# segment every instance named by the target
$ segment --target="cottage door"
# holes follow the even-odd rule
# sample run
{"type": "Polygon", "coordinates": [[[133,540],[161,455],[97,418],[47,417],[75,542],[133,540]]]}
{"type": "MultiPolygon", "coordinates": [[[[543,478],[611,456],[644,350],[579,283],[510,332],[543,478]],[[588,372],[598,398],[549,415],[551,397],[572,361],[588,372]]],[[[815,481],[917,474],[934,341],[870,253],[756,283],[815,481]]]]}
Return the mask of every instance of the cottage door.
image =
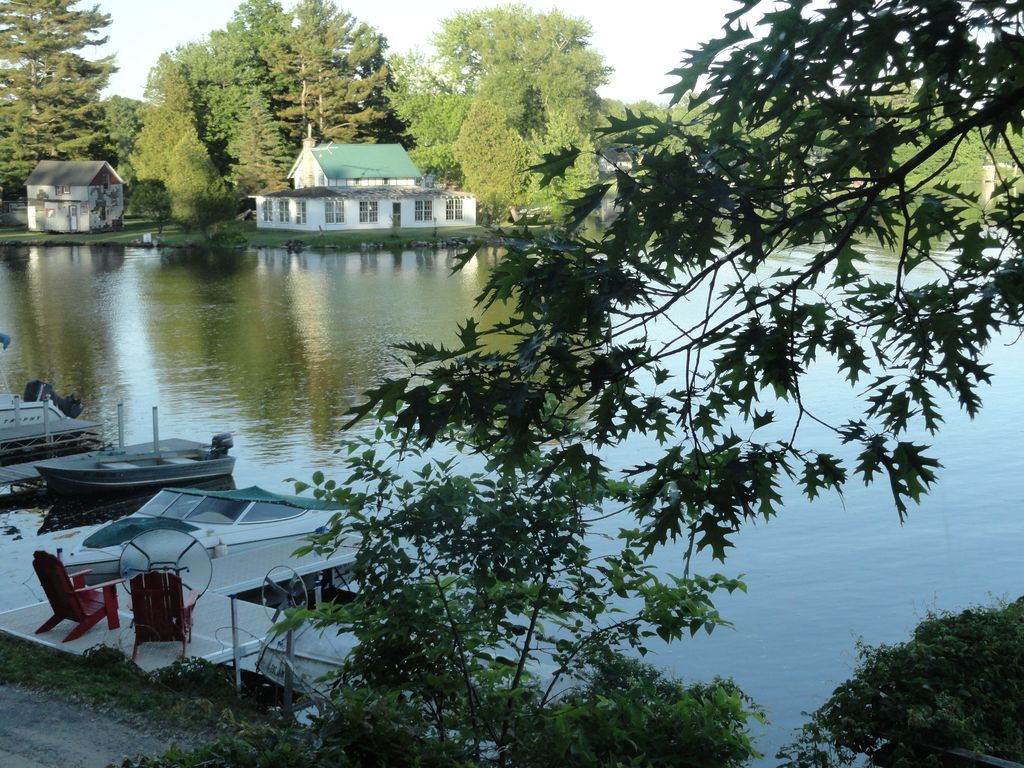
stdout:
{"type": "Polygon", "coordinates": [[[79,227],[78,222],[78,206],[74,205],[70,205],[68,208],[68,219],[69,231],[73,232],[77,232],[79,227]]]}
{"type": "Polygon", "coordinates": [[[394,202],[393,205],[392,223],[394,227],[401,227],[401,202],[394,202]]]}

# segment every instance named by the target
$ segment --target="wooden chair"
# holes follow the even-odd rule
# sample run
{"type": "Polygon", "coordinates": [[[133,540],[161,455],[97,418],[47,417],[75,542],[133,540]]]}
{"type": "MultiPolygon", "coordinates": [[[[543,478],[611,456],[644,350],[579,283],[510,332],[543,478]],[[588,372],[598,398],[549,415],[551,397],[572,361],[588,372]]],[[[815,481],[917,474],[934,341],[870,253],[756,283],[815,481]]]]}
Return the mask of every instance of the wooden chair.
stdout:
{"type": "Polygon", "coordinates": [[[87,587],[84,580],[88,570],[69,575],[61,561],[55,556],[43,551],[35,551],[33,566],[53,611],[54,615],[36,630],[36,634],[48,631],[66,619],[77,624],[62,642],[68,642],[79,638],[89,629],[106,616],[109,629],[119,629],[116,585],[123,581],[118,579],[87,587]]]}
{"type": "Polygon", "coordinates": [[[136,659],[139,646],[146,642],[182,642],[182,658],[186,653],[186,644],[191,641],[192,613],[200,593],[191,591],[185,596],[181,580],[176,574],[166,571],[148,571],[134,576],[129,582],[135,630],[135,641],[132,658],[136,659]]]}

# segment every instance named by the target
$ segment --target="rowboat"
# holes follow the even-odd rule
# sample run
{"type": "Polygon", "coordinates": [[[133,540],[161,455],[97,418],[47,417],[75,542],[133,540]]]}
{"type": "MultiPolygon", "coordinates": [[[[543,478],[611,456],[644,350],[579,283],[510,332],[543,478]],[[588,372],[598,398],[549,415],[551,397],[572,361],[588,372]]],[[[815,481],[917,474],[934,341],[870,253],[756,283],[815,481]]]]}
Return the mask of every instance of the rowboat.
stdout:
{"type": "Polygon", "coordinates": [[[236,458],[227,454],[233,443],[230,433],[215,434],[208,444],[179,439],[172,439],[121,448],[113,447],[81,454],[52,459],[36,463],[36,469],[51,491],[64,495],[124,492],[156,487],[187,484],[232,475],[236,458]]]}

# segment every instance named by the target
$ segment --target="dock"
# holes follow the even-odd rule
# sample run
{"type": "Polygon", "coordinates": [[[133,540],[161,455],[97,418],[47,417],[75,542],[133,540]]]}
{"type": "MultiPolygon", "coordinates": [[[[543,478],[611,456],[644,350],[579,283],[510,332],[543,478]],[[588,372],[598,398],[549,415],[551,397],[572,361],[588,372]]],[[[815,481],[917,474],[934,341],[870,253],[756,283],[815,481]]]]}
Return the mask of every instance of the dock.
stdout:
{"type": "Polygon", "coordinates": [[[53,421],[44,431],[37,425],[15,426],[0,428],[0,465],[6,465],[20,460],[49,458],[70,453],[92,450],[100,447],[102,443],[102,430],[99,422],[67,418],[53,421]]]}
{"type": "MultiPolygon", "coordinates": [[[[213,571],[210,586],[197,602],[193,614],[192,639],[187,648],[187,655],[218,663],[233,661],[236,651],[234,640],[237,636],[237,653],[249,669],[271,631],[274,609],[236,597],[242,593],[259,589],[270,571],[279,565],[274,578],[290,578],[293,573],[306,577],[333,571],[344,574],[350,568],[356,553],[356,546],[344,545],[328,558],[312,553],[299,558],[292,555],[302,542],[295,540],[271,544],[212,559],[213,571]],[[232,603],[236,620],[232,626],[232,603]]],[[[134,642],[129,593],[125,584],[118,587],[120,628],[111,631],[103,620],[76,640],[67,643],[61,642],[74,626],[71,622],[61,622],[54,630],[36,635],[35,630],[53,614],[49,603],[44,601],[0,613],[0,632],[75,655],[81,655],[91,647],[102,645],[118,648],[130,658],[134,642]]],[[[181,647],[179,643],[145,643],[140,646],[136,663],[144,670],[151,671],[170,665],[179,658],[181,647]]],[[[42,589],[35,583],[42,598],[42,589]]]]}

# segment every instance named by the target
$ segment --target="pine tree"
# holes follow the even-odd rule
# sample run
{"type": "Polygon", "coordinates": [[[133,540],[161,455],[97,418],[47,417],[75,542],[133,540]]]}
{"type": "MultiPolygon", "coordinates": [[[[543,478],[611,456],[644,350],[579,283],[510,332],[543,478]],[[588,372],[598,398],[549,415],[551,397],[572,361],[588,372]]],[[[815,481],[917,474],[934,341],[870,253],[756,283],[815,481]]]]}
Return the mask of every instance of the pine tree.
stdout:
{"type": "Polygon", "coordinates": [[[99,95],[115,68],[112,56],[90,61],[78,53],[83,49],[104,44],[107,37],[97,37],[98,32],[110,24],[110,16],[97,9],[74,10],[75,0],[0,0],[0,186],[20,187],[39,159],[89,159],[93,149],[104,140],[104,114],[99,95]]]}
{"type": "Polygon", "coordinates": [[[282,95],[287,106],[279,112],[279,117],[290,126],[290,138],[296,142],[306,135],[306,125],[312,125],[317,136],[339,142],[390,139],[394,129],[388,118],[390,107],[385,94],[390,82],[390,71],[383,56],[387,46],[385,39],[370,27],[337,8],[331,0],[301,0],[295,11],[296,25],[278,49],[270,54],[274,74],[289,85],[287,93],[282,95]]]}
{"type": "Polygon", "coordinates": [[[288,187],[286,178],[288,167],[292,159],[291,155],[285,147],[278,127],[265,100],[254,94],[250,99],[247,116],[241,121],[236,139],[229,148],[238,161],[232,168],[231,179],[238,194],[245,196],[264,191],[274,191],[288,187]]]}

